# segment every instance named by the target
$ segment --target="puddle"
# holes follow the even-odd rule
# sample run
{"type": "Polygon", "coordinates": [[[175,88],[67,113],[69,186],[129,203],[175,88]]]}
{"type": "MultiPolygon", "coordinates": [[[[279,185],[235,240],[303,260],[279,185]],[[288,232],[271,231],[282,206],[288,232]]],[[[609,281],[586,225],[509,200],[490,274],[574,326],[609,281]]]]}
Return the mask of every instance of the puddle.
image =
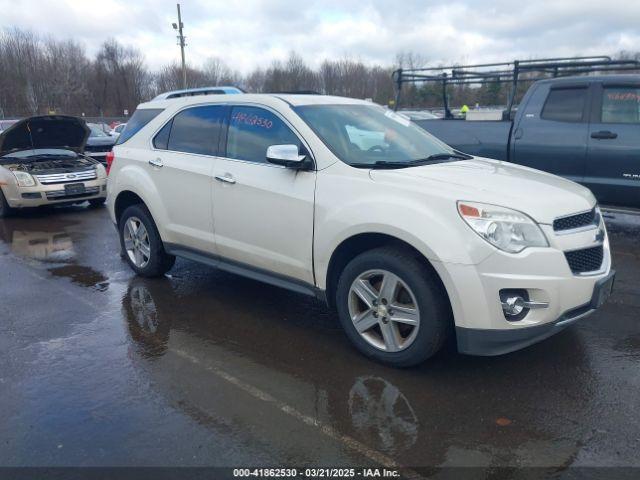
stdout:
{"type": "Polygon", "coordinates": [[[11,252],[16,255],[46,262],[68,262],[75,256],[74,245],[70,236],[64,232],[49,232],[14,230],[11,235],[10,248],[11,252]]]}
{"type": "Polygon", "coordinates": [[[106,291],[109,286],[108,278],[101,273],[89,267],[81,265],[70,264],[62,266],[48,269],[48,270],[53,276],[69,278],[72,282],[83,286],[93,288],[99,291],[106,291]]]}

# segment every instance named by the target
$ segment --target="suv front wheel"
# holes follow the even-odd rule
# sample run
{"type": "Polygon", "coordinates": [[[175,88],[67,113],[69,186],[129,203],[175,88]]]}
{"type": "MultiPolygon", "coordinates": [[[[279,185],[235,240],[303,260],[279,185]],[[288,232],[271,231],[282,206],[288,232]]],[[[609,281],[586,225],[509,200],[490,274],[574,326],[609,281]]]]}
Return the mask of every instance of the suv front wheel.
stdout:
{"type": "Polygon", "coordinates": [[[443,345],[451,326],[451,316],[447,298],[435,276],[416,255],[398,248],[382,247],[360,254],[348,263],[341,275],[337,286],[336,303],[340,320],[347,335],[361,352],[383,363],[398,367],[405,367],[418,364],[435,354],[443,345]]]}
{"type": "Polygon", "coordinates": [[[170,270],[175,262],[175,257],[166,253],[156,226],[148,209],[144,205],[138,204],[128,207],[123,213],[119,222],[119,233],[122,251],[127,262],[137,274],[146,277],[155,277],[163,275],[170,270]]]}

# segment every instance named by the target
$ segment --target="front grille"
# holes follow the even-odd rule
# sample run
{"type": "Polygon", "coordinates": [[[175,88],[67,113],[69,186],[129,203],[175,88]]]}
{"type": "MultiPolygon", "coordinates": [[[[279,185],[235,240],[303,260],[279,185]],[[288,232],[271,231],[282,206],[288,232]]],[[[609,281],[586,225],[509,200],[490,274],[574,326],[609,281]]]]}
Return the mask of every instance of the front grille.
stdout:
{"type": "Polygon", "coordinates": [[[82,171],[51,174],[35,175],[35,176],[41,184],[50,184],[74,182],[80,181],[93,180],[97,178],[96,170],[94,169],[82,171]]]}
{"type": "Polygon", "coordinates": [[[100,187],[87,187],[83,193],[68,195],[65,190],[61,190],[51,191],[46,192],[47,199],[53,199],[57,200],[64,199],[71,199],[84,197],[94,195],[100,192],[100,187]]]}
{"type": "Polygon", "coordinates": [[[597,271],[601,268],[604,256],[604,250],[602,245],[597,246],[584,249],[565,252],[565,256],[571,270],[575,274],[579,274],[597,271]]]}
{"type": "Polygon", "coordinates": [[[553,223],[553,228],[556,232],[560,231],[571,230],[591,225],[597,225],[599,221],[595,208],[590,211],[578,214],[555,219],[553,223]]]}

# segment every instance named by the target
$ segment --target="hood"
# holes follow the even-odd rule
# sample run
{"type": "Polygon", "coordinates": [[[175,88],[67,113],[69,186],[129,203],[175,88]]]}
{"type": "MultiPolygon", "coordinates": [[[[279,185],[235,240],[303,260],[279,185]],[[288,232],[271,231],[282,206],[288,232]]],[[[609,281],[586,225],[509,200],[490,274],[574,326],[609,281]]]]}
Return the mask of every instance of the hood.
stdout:
{"type": "Polygon", "coordinates": [[[576,183],[548,173],[506,162],[475,157],[471,160],[460,161],[393,170],[371,170],[371,177],[376,182],[392,182],[409,187],[418,188],[424,191],[436,190],[457,200],[475,201],[507,207],[526,213],[539,223],[551,224],[555,218],[588,210],[595,205],[596,201],[590,190],[576,183]]]}
{"type": "Polygon", "coordinates": [[[84,146],[90,132],[84,121],[79,118],[68,116],[51,115],[53,116],[42,116],[30,117],[19,121],[0,133],[0,156],[15,151],[35,149],[67,149],[80,153],[84,150],[84,146]]]}

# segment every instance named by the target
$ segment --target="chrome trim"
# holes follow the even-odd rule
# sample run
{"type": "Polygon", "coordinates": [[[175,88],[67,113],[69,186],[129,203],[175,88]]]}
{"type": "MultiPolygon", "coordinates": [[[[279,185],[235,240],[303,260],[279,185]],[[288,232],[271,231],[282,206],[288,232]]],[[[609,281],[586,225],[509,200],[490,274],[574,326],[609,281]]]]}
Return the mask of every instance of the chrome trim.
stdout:
{"type": "Polygon", "coordinates": [[[555,235],[558,236],[562,236],[571,234],[575,234],[585,232],[590,230],[594,230],[598,229],[600,225],[599,223],[597,224],[593,223],[582,227],[580,227],[573,229],[557,231],[554,230],[555,235]]]}
{"type": "Polygon", "coordinates": [[[77,198],[81,196],[89,196],[94,195],[100,192],[100,187],[86,187],[84,192],[78,194],[74,194],[68,195],[65,190],[61,190],[49,191],[45,192],[47,199],[52,199],[63,198],[68,197],[77,198]]]}
{"type": "Polygon", "coordinates": [[[217,180],[225,183],[234,184],[236,183],[235,179],[233,179],[233,177],[228,176],[216,175],[215,178],[217,180]]]}
{"type": "MultiPolygon", "coordinates": [[[[314,165],[312,171],[318,171],[318,165],[315,158],[315,155],[309,143],[299,130],[287,119],[282,114],[272,107],[256,102],[241,102],[231,99],[225,99],[225,101],[218,102],[204,101],[200,103],[196,103],[183,106],[169,113],[168,117],[161,121],[160,125],[151,133],[146,142],[149,146],[149,150],[156,152],[175,153],[183,155],[190,155],[211,158],[219,158],[247,163],[255,165],[264,165],[275,168],[287,169],[288,168],[280,165],[271,164],[265,160],[265,162],[258,162],[231,158],[218,155],[213,155],[201,154],[164,149],[159,149],[154,146],[153,140],[158,133],[171,121],[180,113],[190,108],[206,106],[223,106],[231,108],[247,106],[261,108],[267,110],[275,115],[288,126],[306,148],[314,165]]],[[[170,111],[168,106],[157,116],[161,116],[165,112],[170,111]]],[[[225,129],[228,134],[229,123],[226,121],[225,129]]],[[[149,123],[153,123],[154,119],[149,123]]],[[[226,147],[224,152],[226,155],[226,147]]]]}
{"type": "MultiPolygon", "coordinates": [[[[548,302],[527,301],[523,301],[521,305],[528,309],[539,309],[546,308],[550,307],[548,302]]],[[[501,302],[502,307],[503,309],[507,309],[511,307],[511,305],[506,302],[501,302]]]]}
{"type": "Polygon", "coordinates": [[[591,208],[587,210],[574,213],[554,218],[551,223],[551,228],[556,236],[560,236],[580,233],[594,229],[599,228],[603,221],[602,214],[599,208],[598,203],[591,208]],[[594,221],[593,223],[572,229],[569,229],[556,231],[554,227],[555,222],[559,220],[589,213],[595,210],[594,221]],[[595,223],[596,219],[598,223],[595,223]]]}
{"type": "Polygon", "coordinates": [[[68,183],[82,181],[93,180],[97,178],[97,172],[94,167],[90,170],[81,171],[75,172],[71,172],[52,174],[33,175],[40,183],[44,185],[60,183],[68,183]]]}

